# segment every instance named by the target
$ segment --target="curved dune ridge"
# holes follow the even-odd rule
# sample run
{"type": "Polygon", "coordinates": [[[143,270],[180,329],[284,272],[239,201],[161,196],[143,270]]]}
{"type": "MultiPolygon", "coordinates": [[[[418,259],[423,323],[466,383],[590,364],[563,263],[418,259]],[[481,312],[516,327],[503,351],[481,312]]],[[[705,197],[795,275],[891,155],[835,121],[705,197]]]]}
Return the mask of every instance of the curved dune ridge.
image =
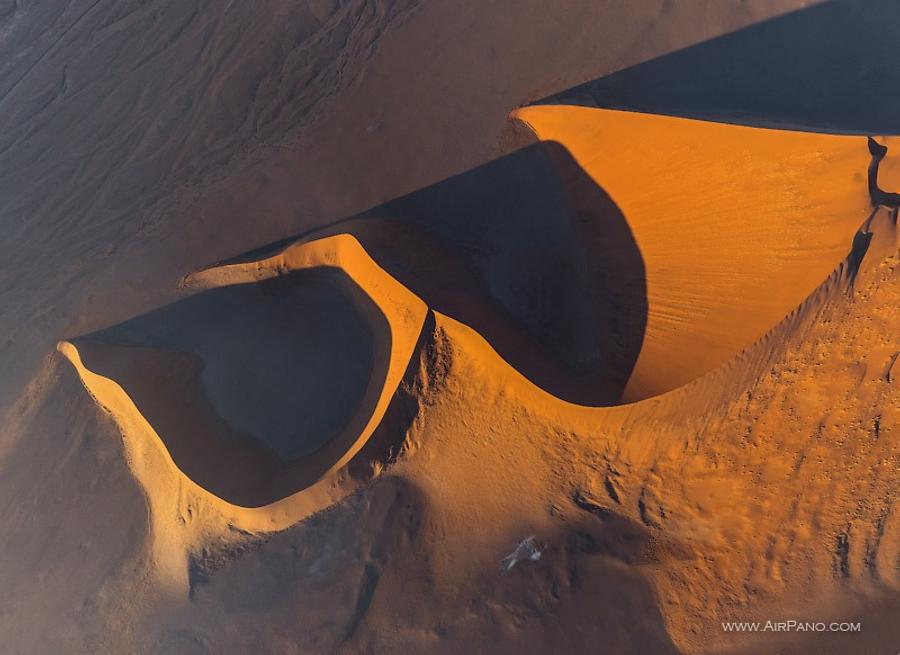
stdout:
{"type": "MultiPolygon", "coordinates": [[[[92,396],[112,415],[128,436],[130,460],[144,486],[152,488],[161,483],[159,473],[143,466],[149,449],[162,454],[192,492],[213,505],[228,521],[244,529],[278,529],[330,504],[353,488],[345,467],[367,442],[384,417],[417,346],[426,315],[425,305],[376,265],[351,235],[340,235],[288,248],[277,256],[248,265],[229,266],[193,275],[190,284],[214,289],[275,281],[300,271],[327,269],[341,271],[360,291],[350,294],[359,312],[367,315],[373,341],[371,369],[359,402],[334,435],[316,441],[313,448],[287,458],[240,432],[223,415],[222,407],[215,407],[201,381],[203,363],[198,356],[181,351],[128,344],[120,333],[119,344],[111,344],[104,332],[60,344],[60,351],[72,362],[92,396]]],[[[341,326],[326,325],[341,345],[341,326]]],[[[296,398],[297,402],[325,403],[318,395],[311,399],[296,398]]],[[[318,378],[328,372],[315,370],[307,372],[318,378]]]]}
{"type": "MultiPolygon", "coordinates": [[[[618,404],[644,338],[646,299],[643,264],[622,212],[558,143],[533,143],[505,156],[316,231],[313,235],[352,233],[379,265],[440,313],[469,325],[489,340],[498,353],[529,380],[554,396],[579,405],[606,406],[618,404]]],[[[254,260],[284,248],[298,237],[246,254],[240,261],[254,260]]]]}
{"type": "MultiPolygon", "coordinates": [[[[624,261],[629,267],[627,294],[596,301],[589,308],[606,312],[596,325],[626,326],[643,332],[625,341],[634,352],[606,370],[622,377],[603,392],[622,396],[614,404],[645,399],[676,389],[732,360],[799,308],[824,303],[839,279],[850,283],[867,247],[872,212],[864,175],[870,158],[863,138],[758,129],[612,111],[566,107],[530,107],[513,113],[543,139],[553,140],[549,158],[534,169],[557,176],[563,200],[578,225],[599,219],[586,210],[603,206],[602,224],[616,226],[605,246],[602,232],[585,228],[607,268],[624,261]],[[591,180],[589,194],[598,189],[604,201],[578,204],[586,188],[571,180],[572,171],[591,180]],[[615,258],[616,248],[635,243],[640,259],[615,258]],[[629,298],[645,302],[636,308],[627,304],[629,298]],[[632,280],[638,270],[646,280],[632,280]]],[[[321,509],[358,486],[345,469],[378,427],[413,359],[430,308],[437,327],[479,355],[477,365],[491,371],[507,393],[520,396],[529,407],[581,428],[617,425],[627,413],[554,394],[568,372],[564,366],[553,370],[541,343],[528,334],[512,310],[526,293],[502,276],[515,263],[509,253],[533,252],[536,246],[526,239],[507,249],[495,237],[483,258],[468,259],[481,224],[456,244],[448,231],[447,188],[430,195],[420,192],[286,246],[269,258],[225,264],[188,276],[186,286],[222,291],[237,285],[290,284],[290,275],[313,269],[341,270],[350,284],[343,285],[372,338],[373,355],[364,391],[339,430],[334,415],[325,420],[337,434],[321,434],[312,447],[281,453],[252,436],[230,406],[201,382],[208,362],[154,335],[120,327],[59,345],[97,401],[111,413],[126,434],[132,466],[146,488],[159,487],[165,477],[144,461],[151,443],[197,499],[212,505],[229,524],[247,530],[277,530],[321,509]],[[414,209],[435,222],[409,219],[414,209]]],[[[607,281],[587,288],[599,295],[620,292],[607,281]]],[[[887,166],[881,181],[889,184],[898,171],[887,166]]],[[[302,296],[273,302],[310,302],[302,296]]],[[[579,272],[604,270],[588,263],[579,272]]],[[[554,281],[550,288],[565,287],[566,279],[554,281]]],[[[327,392],[313,401],[328,404],[327,392]]],[[[290,387],[290,374],[279,379],[290,387]]]]}
{"type": "MultiPolygon", "coordinates": [[[[300,270],[254,284],[231,285],[210,289],[126,322],[78,339],[83,358],[90,349],[91,369],[102,370],[115,365],[123,370],[112,377],[116,380],[128,375],[129,365],[116,363],[121,359],[135,357],[140,350],[152,350],[151,360],[165,353],[177,353],[191,361],[185,363],[188,368],[198,368],[198,374],[188,376],[202,386],[212,408],[238,432],[250,434],[281,459],[288,460],[311,454],[338,432],[362,400],[368,379],[381,374],[373,371],[376,341],[384,341],[389,331],[378,308],[344,272],[331,266],[300,270]],[[101,368],[99,359],[109,359],[109,363],[101,368]]],[[[165,388],[147,392],[169,393],[165,388]]],[[[180,368],[174,364],[165,369],[180,368]]]]}
{"type": "Polygon", "coordinates": [[[345,273],[331,266],[295,271],[262,282],[215,287],[140,317],[74,341],[86,368],[118,382],[163,440],[177,465],[191,478],[216,495],[238,505],[257,506],[294,491],[292,485],[309,484],[311,458],[324,451],[352,425],[356,431],[384,382],[386,360],[383,355],[391,348],[390,328],[379,309],[345,273]],[[302,478],[291,468],[298,460],[306,463],[302,478]]]}

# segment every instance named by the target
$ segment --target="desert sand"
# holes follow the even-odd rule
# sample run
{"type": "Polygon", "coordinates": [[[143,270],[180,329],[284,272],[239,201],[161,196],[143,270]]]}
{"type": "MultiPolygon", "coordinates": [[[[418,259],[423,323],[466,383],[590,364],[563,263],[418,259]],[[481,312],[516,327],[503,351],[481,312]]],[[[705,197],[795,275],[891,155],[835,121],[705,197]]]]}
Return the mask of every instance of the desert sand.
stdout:
{"type": "Polygon", "coordinates": [[[15,2],[0,10],[0,95],[3,233],[0,237],[0,589],[0,637],[10,653],[892,653],[900,642],[900,520],[896,506],[900,396],[900,229],[889,198],[871,190],[869,134],[888,149],[876,176],[881,191],[900,191],[900,70],[891,56],[900,10],[881,2],[610,3],[530,2],[78,3],[60,8],[15,2]],[[730,632],[723,621],[860,622],[859,632],[730,632]]]}

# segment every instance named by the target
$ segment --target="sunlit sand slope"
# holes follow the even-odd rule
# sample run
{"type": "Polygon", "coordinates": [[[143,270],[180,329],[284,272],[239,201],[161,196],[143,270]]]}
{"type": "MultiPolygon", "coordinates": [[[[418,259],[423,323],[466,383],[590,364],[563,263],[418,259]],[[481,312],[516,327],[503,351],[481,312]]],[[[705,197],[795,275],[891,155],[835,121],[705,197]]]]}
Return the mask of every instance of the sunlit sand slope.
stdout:
{"type": "MultiPolygon", "coordinates": [[[[512,116],[528,125],[541,139],[559,142],[620,208],[634,236],[646,269],[648,317],[642,349],[623,398],[634,401],[673,389],[721,364],[758,338],[800,304],[849,253],[854,234],[872,211],[865,181],[869,155],[864,138],[752,128],[633,113],[567,106],[534,106],[516,110],[512,116]]],[[[894,170],[882,170],[882,184],[890,186],[894,170]]]]}

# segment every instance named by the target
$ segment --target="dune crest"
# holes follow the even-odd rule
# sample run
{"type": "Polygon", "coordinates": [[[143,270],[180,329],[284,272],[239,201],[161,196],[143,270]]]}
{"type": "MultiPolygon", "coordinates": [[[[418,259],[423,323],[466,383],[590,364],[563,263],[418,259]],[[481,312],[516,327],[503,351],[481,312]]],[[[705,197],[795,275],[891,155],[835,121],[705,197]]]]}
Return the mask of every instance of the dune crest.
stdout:
{"type": "MultiPolygon", "coordinates": [[[[676,388],[723,363],[756,340],[809,296],[848,254],[855,233],[872,212],[865,176],[870,159],[865,138],[737,126],[662,116],[571,106],[530,106],[513,111],[512,117],[527,125],[540,139],[561,143],[595,182],[609,193],[628,221],[646,268],[648,314],[644,343],[623,398],[626,402],[642,399],[676,388]]],[[[882,172],[882,186],[893,187],[898,176],[890,155],[882,172]]]]}
{"type": "MultiPolygon", "coordinates": [[[[361,404],[346,427],[317,451],[277,467],[266,461],[254,470],[254,459],[236,452],[232,466],[219,473],[244,478],[255,501],[244,506],[217,496],[184,472],[186,465],[173,458],[173,448],[141,412],[120,383],[91,369],[84,351],[90,353],[94,345],[79,346],[78,340],[59,343],[59,351],[72,363],[92,397],[113,417],[124,434],[129,464],[147,493],[151,508],[156,556],[172,579],[184,578],[185,552],[209,534],[227,535],[234,530],[253,532],[280,530],[328,506],[355,489],[362,483],[348,472],[347,465],[364,446],[381,423],[416,350],[426,317],[426,306],[380,268],[351,235],[340,235],[290,247],[277,256],[257,262],[208,270],[191,277],[186,284],[202,288],[254,283],[292,271],[325,267],[340,269],[355,282],[384,316],[389,332],[377,334],[376,363],[361,404]],[[171,515],[181,517],[176,527],[171,523],[171,515]]],[[[185,430],[198,440],[189,451],[193,457],[209,457],[222,464],[219,450],[237,446],[215,434],[199,435],[196,411],[178,413],[179,404],[174,419],[189,422],[185,430]]],[[[159,356],[151,354],[150,361],[159,362],[159,356]]],[[[137,368],[149,375],[147,366],[137,368]]],[[[161,374],[170,376],[172,368],[161,374]]]]}

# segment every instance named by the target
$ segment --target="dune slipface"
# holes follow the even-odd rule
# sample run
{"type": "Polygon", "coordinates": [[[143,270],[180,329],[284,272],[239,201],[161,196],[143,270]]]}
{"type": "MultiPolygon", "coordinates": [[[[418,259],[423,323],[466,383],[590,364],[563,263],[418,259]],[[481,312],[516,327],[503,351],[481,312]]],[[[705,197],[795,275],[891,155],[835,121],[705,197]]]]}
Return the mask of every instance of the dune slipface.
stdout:
{"type": "MultiPolygon", "coordinates": [[[[559,142],[619,207],[633,235],[646,269],[647,319],[642,348],[622,398],[631,402],[671,390],[723,363],[756,340],[799,305],[848,255],[856,232],[872,212],[865,180],[870,156],[863,137],[754,128],[635,113],[570,106],[532,106],[517,110],[511,115],[531,128],[540,139],[559,142]]],[[[882,173],[889,187],[897,172],[888,167],[882,173]]]]}
{"type": "Polygon", "coordinates": [[[379,426],[414,354],[425,319],[425,305],[381,269],[350,235],[341,235],[292,246],[270,259],[208,270],[191,277],[186,284],[209,289],[152,314],[60,345],[91,393],[122,427],[135,472],[151,496],[167,479],[145,455],[155,447],[194,497],[185,501],[212,505],[229,523],[246,530],[273,529],[290,524],[331,503],[355,487],[345,468],[379,426]],[[256,395],[265,394],[265,403],[257,402],[256,395]]]}
{"type": "Polygon", "coordinates": [[[589,178],[564,147],[554,142],[534,143],[513,153],[336,223],[326,233],[351,233],[388,272],[438,312],[471,327],[489,341],[503,359],[544,392],[568,402],[588,406],[618,405],[641,346],[646,324],[646,293],[643,263],[624,215],[602,188],[589,178]]]}

